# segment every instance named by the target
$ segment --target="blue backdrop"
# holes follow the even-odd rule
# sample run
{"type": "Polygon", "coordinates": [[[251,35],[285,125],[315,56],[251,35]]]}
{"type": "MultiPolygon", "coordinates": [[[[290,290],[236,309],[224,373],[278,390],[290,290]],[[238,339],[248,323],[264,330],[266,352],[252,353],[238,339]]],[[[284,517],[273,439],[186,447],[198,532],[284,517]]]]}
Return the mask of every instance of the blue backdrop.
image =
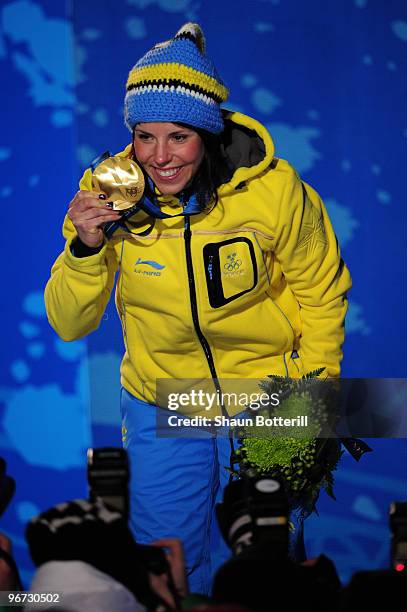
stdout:
{"type": "MultiPolygon", "coordinates": [[[[0,522],[0,529],[11,535],[25,581],[32,570],[23,538],[24,524],[31,516],[59,501],[86,495],[85,455],[88,445],[119,444],[118,371],[123,345],[113,305],[109,305],[99,331],[88,339],[67,344],[58,339],[47,323],[42,295],[52,262],[63,246],[60,228],[67,206],[77,187],[78,178],[93,157],[106,149],[120,151],[130,138],[121,118],[125,82],[131,66],[153,43],[170,38],[185,21],[198,20],[206,33],[208,49],[232,93],[227,106],[254,116],[270,128],[278,156],[287,158],[325,200],[354,281],[347,324],[344,373],[349,376],[406,377],[403,316],[407,306],[401,283],[405,275],[405,235],[406,211],[402,189],[407,146],[406,87],[407,51],[407,4],[402,0],[307,0],[224,0],[218,3],[211,0],[2,0],[0,7],[0,61],[2,80],[0,151],[2,224],[3,330],[0,430],[0,449],[19,485],[16,497],[0,522]]],[[[387,509],[391,500],[407,498],[407,443],[403,440],[375,440],[374,451],[358,465],[347,455],[337,476],[337,503],[322,497],[319,517],[308,520],[308,550],[311,555],[323,551],[334,558],[345,580],[355,568],[384,567],[388,561],[387,509]]]]}

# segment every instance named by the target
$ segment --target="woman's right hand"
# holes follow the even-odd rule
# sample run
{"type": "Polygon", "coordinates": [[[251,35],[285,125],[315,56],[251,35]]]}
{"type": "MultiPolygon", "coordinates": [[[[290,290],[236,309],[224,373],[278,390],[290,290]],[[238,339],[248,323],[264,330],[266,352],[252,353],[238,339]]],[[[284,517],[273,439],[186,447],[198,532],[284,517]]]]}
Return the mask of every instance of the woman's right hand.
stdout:
{"type": "Polygon", "coordinates": [[[96,248],[102,245],[104,241],[103,225],[107,222],[120,220],[120,213],[112,210],[106,201],[106,195],[101,192],[78,191],[70,203],[67,214],[74,226],[81,241],[89,247],[96,248]]]}

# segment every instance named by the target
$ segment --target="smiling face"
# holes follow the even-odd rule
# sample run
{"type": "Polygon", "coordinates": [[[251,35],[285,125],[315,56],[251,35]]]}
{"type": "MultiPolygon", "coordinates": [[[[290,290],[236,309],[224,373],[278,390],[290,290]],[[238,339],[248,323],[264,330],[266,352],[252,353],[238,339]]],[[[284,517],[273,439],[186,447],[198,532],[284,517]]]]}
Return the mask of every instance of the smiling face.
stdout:
{"type": "Polygon", "coordinates": [[[134,134],[134,148],[137,159],[163,195],[173,195],[182,191],[195,175],[204,157],[204,143],[197,132],[174,123],[165,122],[137,123],[134,134]]]}

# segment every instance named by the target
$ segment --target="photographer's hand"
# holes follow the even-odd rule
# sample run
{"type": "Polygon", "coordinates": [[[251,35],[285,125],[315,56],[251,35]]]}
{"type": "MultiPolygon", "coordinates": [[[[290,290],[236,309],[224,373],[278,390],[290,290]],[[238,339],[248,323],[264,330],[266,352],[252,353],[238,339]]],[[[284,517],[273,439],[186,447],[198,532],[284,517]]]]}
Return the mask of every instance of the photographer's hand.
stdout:
{"type": "Polygon", "coordinates": [[[103,225],[107,222],[120,220],[120,214],[109,207],[106,201],[106,195],[100,192],[78,191],[70,203],[68,210],[68,217],[72,222],[82,243],[89,247],[94,248],[101,246],[104,240],[103,229],[103,225]]]}
{"type": "Polygon", "coordinates": [[[152,545],[161,548],[166,548],[170,550],[166,555],[171,574],[170,578],[167,574],[156,575],[152,573],[149,574],[151,588],[154,590],[170,609],[177,610],[177,604],[174,599],[173,590],[175,590],[179,597],[183,598],[187,596],[189,591],[185,565],[183,546],[180,540],[176,539],[162,539],[152,542],[152,545]],[[169,579],[172,578],[172,584],[169,584],[169,579]]]}
{"type": "Polygon", "coordinates": [[[189,594],[188,582],[186,572],[184,553],[182,542],[178,539],[160,539],[152,543],[152,545],[161,548],[166,548],[170,550],[166,554],[167,560],[169,564],[174,585],[177,591],[181,597],[185,597],[189,594]]]}
{"type": "Polygon", "coordinates": [[[21,586],[17,568],[13,559],[11,541],[4,534],[0,533],[0,591],[16,591],[21,589],[21,586]]]}

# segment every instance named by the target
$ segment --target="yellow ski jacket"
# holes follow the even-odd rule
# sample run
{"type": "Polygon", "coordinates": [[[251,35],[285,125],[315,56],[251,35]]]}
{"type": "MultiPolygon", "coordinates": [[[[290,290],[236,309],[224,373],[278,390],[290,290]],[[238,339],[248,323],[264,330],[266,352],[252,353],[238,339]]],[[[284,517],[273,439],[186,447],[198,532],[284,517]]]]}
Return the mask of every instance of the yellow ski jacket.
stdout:
{"type": "MultiPolygon", "coordinates": [[[[156,220],[153,231],[144,237],[119,230],[105,244],[99,253],[81,258],[73,256],[70,247],[76,236],[73,224],[66,216],[63,231],[66,241],[65,249],[55,262],[44,294],[49,322],[62,339],[69,341],[83,337],[98,328],[117,276],[116,301],[126,348],[121,367],[121,383],[133,395],[147,402],[156,403],[156,380],[190,378],[261,379],[270,374],[296,377],[320,367],[326,367],[324,375],[339,376],[347,304],[346,293],[351,286],[350,274],[340,256],[339,247],[325,208],[318,194],[300,178],[287,161],[274,158],[274,146],[268,131],[254,119],[233,111],[225,116],[225,153],[235,168],[232,179],[218,188],[219,202],[211,212],[156,220]]],[[[183,211],[176,196],[161,196],[159,200],[163,211],[173,214],[183,211]]],[[[91,173],[88,169],[80,182],[80,189],[91,190],[91,173]]],[[[129,146],[118,156],[130,156],[129,146]]],[[[209,417],[220,413],[218,409],[204,414],[209,417]]]]}

